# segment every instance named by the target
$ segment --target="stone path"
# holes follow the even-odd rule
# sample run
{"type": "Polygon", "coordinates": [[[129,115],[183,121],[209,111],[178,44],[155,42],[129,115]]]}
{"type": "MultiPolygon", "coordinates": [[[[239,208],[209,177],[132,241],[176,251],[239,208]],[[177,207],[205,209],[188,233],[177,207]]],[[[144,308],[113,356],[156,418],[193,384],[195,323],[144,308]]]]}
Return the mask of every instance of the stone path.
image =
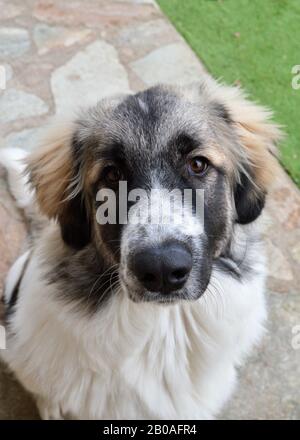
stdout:
{"type": "MultiPolygon", "coordinates": [[[[62,113],[75,106],[94,102],[100,97],[119,91],[138,90],[158,82],[189,82],[197,79],[203,70],[201,63],[151,0],[70,0],[63,2],[56,0],[10,0],[9,4],[5,1],[0,0],[0,65],[5,65],[7,80],[6,90],[0,90],[0,115],[2,147],[19,146],[30,150],[34,147],[37,132],[50,116],[57,112],[62,113]]],[[[293,332],[300,323],[300,193],[283,171],[281,176],[271,195],[266,214],[267,223],[266,240],[270,263],[268,300],[270,308],[269,331],[262,346],[257,350],[241,373],[241,380],[235,396],[222,417],[243,419],[250,418],[300,418],[300,347],[292,343],[293,332]]],[[[6,189],[5,176],[1,170],[0,178],[0,283],[4,278],[8,266],[19,252],[26,233],[21,214],[16,209],[6,189]]],[[[0,419],[27,418],[38,417],[30,398],[0,366],[0,419]]]]}

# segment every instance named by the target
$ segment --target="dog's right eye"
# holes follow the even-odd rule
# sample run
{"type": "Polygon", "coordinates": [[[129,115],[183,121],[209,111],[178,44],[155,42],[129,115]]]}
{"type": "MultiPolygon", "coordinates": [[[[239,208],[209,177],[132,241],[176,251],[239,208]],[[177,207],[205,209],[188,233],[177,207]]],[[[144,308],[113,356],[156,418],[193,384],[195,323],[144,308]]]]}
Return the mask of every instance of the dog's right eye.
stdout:
{"type": "Polygon", "coordinates": [[[109,185],[117,184],[120,180],[123,180],[124,176],[122,172],[118,167],[114,165],[109,165],[111,166],[107,166],[103,171],[102,177],[105,182],[109,185]]]}
{"type": "Polygon", "coordinates": [[[196,175],[200,176],[204,175],[208,168],[209,164],[208,160],[205,158],[201,156],[196,156],[198,157],[191,158],[188,162],[188,168],[190,175],[196,175]]]}

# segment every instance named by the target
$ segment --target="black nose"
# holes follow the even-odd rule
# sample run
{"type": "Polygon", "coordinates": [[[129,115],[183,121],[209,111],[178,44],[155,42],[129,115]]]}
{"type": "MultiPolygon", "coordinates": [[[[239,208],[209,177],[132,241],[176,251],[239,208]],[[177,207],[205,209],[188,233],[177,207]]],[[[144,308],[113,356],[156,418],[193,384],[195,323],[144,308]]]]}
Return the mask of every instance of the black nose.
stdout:
{"type": "Polygon", "coordinates": [[[131,264],[131,269],[139,280],[147,290],[165,293],[177,290],[183,287],[188,277],[192,267],[192,257],[191,253],[183,244],[176,242],[169,243],[166,243],[159,246],[148,248],[141,251],[137,251],[132,257],[131,264]]]}

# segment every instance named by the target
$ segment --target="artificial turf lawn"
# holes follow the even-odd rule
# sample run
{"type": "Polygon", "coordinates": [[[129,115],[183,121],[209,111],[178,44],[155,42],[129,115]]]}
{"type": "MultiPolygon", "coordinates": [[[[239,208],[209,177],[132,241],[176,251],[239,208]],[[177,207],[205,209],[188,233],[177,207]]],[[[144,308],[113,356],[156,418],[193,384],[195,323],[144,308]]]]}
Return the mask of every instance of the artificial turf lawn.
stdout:
{"type": "Polygon", "coordinates": [[[300,80],[295,80],[299,85],[298,90],[292,89],[292,67],[300,64],[300,0],[157,0],[161,8],[196,53],[212,75],[223,80],[229,84],[238,83],[249,93],[250,97],[259,103],[269,106],[274,112],[274,119],[282,125],[287,135],[281,146],[281,160],[284,166],[296,183],[300,186],[300,129],[299,125],[300,102],[300,80]]]}

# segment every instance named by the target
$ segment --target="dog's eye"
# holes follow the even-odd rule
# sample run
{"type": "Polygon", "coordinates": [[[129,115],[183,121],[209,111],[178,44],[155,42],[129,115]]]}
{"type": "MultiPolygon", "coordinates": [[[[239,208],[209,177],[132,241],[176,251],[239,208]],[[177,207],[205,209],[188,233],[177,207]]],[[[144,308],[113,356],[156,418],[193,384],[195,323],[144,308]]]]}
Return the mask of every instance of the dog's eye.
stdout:
{"type": "Polygon", "coordinates": [[[188,170],[191,175],[205,175],[203,174],[207,171],[209,164],[208,160],[206,158],[199,156],[193,158],[188,161],[188,170]]]}
{"type": "Polygon", "coordinates": [[[119,182],[119,181],[123,179],[123,173],[117,166],[111,165],[105,168],[103,172],[103,178],[106,182],[108,184],[115,184],[119,182]]]}

